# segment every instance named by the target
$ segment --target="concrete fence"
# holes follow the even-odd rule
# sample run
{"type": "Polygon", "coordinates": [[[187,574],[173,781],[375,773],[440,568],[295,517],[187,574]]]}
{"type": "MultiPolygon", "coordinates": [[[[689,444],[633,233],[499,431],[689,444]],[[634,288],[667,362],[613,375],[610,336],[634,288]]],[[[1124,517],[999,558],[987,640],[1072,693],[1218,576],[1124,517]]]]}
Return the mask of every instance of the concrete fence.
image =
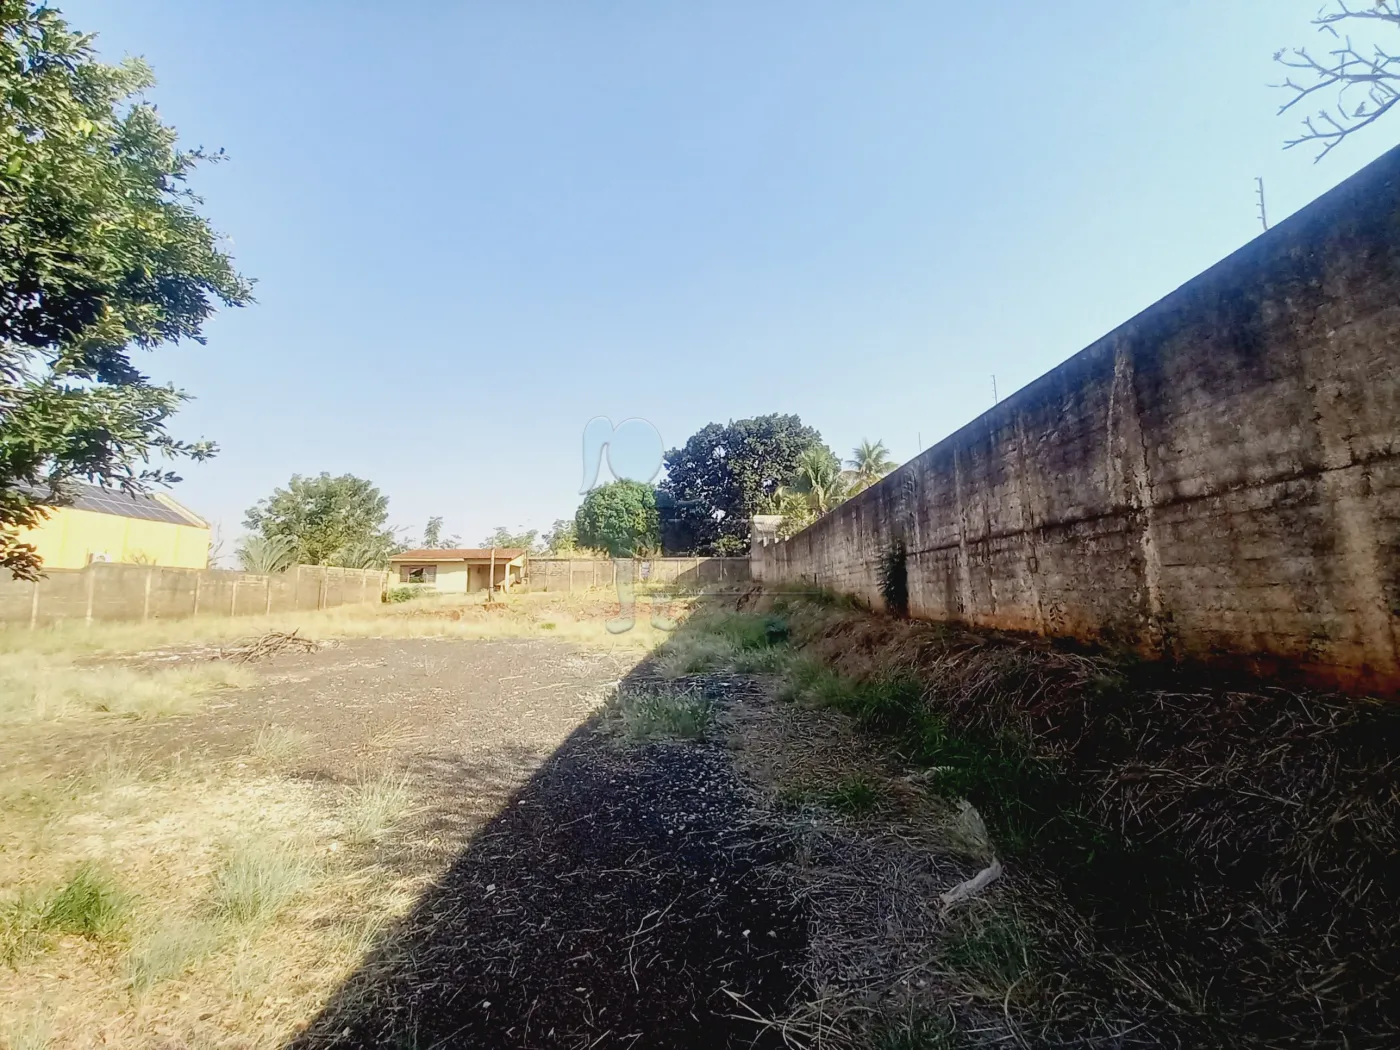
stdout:
{"type": "Polygon", "coordinates": [[[807,581],[921,617],[1133,646],[1147,655],[1241,663],[1260,670],[1295,668],[1328,685],[1400,694],[1400,149],[1394,151],[787,541],[754,548],[754,574],[766,582],[807,581]]]}
{"type": "Polygon", "coordinates": [[[342,605],[380,601],[388,578],[386,572],[319,566],[296,566],[281,574],[262,575],[220,570],[200,570],[112,563],[95,563],[81,570],[51,570],[39,582],[0,579],[0,623],[40,626],[68,621],[103,622],[185,618],[195,616],[238,616],[324,609],[342,605]]]}
{"type": "MultiPolygon", "coordinates": [[[[736,557],[664,557],[636,560],[640,572],[643,565],[649,566],[646,581],[652,583],[673,583],[681,587],[695,587],[744,583],[750,579],[749,559],[736,557]]],[[[616,582],[617,564],[609,558],[530,558],[527,565],[526,587],[533,591],[577,591],[592,588],[613,588],[616,582]]]]}

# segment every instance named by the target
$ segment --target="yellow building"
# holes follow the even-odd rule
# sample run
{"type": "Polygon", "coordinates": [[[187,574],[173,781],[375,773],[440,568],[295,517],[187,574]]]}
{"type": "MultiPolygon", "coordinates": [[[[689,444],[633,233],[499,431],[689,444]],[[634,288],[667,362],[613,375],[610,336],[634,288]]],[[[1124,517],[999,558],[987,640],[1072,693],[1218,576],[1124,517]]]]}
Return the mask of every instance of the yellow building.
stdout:
{"type": "Polygon", "coordinates": [[[19,541],[34,545],[46,569],[80,569],[94,561],[121,562],[201,569],[207,569],[211,538],[209,524],[164,494],[138,495],[87,484],[69,485],[73,498],[70,505],[48,508],[46,519],[33,529],[20,530],[19,541]]]}
{"type": "Polygon", "coordinates": [[[437,591],[465,593],[493,589],[507,592],[522,581],[527,551],[517,548],[481,549],[421,549],[405,551],[390,557],[391,568],[401,584],[420,584],[434,587],[437,591]]]}

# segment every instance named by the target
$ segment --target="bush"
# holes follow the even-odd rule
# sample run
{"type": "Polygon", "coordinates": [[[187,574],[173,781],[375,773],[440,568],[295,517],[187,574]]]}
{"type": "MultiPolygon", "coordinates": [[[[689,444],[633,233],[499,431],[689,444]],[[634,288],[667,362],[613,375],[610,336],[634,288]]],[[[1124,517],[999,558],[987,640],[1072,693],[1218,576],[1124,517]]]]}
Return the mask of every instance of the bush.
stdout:
{"type": "Polygon", "coordinates": [[[435,588],[420,584],[411,584],[388,588],[384,596],[384,601],[388,603],[400,603],[418,599],[426,595],[436,593],[435,588]]]}

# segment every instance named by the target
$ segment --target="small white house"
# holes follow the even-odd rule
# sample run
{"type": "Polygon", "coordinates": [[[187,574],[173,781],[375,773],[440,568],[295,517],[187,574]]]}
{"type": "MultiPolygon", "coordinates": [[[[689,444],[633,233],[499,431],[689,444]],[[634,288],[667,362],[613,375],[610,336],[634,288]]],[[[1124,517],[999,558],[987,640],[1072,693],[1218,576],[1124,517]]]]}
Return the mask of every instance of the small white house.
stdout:
{"type": "Polygon", "coordinates": [[[391,571],[397,575],[399,584],[419,584],[436,588],[440,592],[467,593],[491,589],[506,592],[523,580],[527,551],[518,548],[454,549],[413,549],[390,557],[391,571]]]}

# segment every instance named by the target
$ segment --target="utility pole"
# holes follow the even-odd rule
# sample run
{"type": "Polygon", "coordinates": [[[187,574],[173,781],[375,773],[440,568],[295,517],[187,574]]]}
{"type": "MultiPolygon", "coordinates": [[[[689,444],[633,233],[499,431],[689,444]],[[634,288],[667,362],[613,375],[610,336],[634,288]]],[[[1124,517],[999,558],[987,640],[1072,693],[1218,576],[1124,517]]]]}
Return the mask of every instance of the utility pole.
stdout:
{"type": "Polygon", "coordinates": [[[1259,214],[1259,218],[1265,232],[1269,229],[1266,211],[1264,185],[1262,177],[1256,177],[1256,182],[1259,214]]]}

